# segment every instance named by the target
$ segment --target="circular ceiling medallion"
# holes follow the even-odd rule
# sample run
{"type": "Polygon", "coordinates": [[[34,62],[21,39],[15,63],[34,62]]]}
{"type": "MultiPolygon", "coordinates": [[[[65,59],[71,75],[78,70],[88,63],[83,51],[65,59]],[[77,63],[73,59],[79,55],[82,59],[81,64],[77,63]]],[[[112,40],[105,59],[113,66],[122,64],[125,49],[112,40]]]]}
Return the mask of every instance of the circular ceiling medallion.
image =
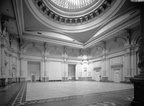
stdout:
{"type": "Polygon", "coordinates": [[[28,7],[34,16],[43,24],[47,26],[56,30],[72,33],[76,32],[80,32],[89,30],[95,28],[99,26],[103,23],[105,22],[117,12],[123,4],[125,0],[25,0],[26,3],[28,7]]]}

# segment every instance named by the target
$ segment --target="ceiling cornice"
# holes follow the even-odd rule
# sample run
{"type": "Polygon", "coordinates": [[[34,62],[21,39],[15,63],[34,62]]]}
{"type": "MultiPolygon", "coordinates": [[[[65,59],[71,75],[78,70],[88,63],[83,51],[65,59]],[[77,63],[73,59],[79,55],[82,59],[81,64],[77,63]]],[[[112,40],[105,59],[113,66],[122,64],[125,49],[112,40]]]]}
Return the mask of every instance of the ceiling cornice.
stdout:
{"type": "Polygon", "coordinates": [[[80,44],[76,43],[69,42],[63,41],[52,39],[47,38],[39,36],[32,35],[28,34],[23,34],[22,38],[25,39],[35,41],[41,42],[45,42],[55,44],[66,46],[78,48],[84,48],[84,46],[80,44]]]}
{"type": "Polygon", "coordinates": [[[98,38],[97,38],[91,42],[88,43],[84,45],[82,44],[70,42],[63,41],[52,39],[47,38],[40,36],[32,35],[25,33],[27,34],[24,34],[22,38],[25,39],[29,40],[33,40],[41,42],[46,42],[55,44],[67,46],[72,47],[85,49],[90,47],[98,43],[100,42],[98,41],[101,41],[111,36],[115,35],[119,32],[123,30],[125,30],[125,28],[132,26],[134,24],[139,22],[140,20],[139,16],[136,16],[136,17],[128,21],[112,30],[107,33],[104,34],[98,38]]]}

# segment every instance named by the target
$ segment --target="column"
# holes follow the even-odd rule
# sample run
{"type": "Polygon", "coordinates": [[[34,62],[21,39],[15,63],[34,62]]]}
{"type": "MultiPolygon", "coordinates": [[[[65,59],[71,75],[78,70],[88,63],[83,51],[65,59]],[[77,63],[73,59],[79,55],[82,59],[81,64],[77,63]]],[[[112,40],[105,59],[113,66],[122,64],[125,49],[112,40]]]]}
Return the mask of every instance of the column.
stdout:
{"type": "Polygon", "coordinates": [[[5,78],[5,57],[4,48],[5,48],[4,44],[1,44],[1,57],[2,55],[1,60],[1,77],[4,78],[5,78]]]}
{"type": "Polygon", "coordinates": [[[102,60],[103,63],[102,64],[103,76],[101,77],[105,77],[106,75],[106,60],[105,55],[102,60]]]}
{"type": "Polygon", "coordinates": [[[0,12],[0,37],[2,33],[2,24],[1,20],[2,16],[0,12]]]}
{"type": "MultiPolygon", "coordinates": [[[[2,40],[2,34],[1,21],[1,17],[2,17],[0,13],[0,61],[2,60],[2,46],[1,48],[2,40]]],[[[2,66],[1,61],[0,63],[0,79],[1,77],[1,72],[2,66]]]]}
{"type": "Polygon", "coordinates": [[[143,101],[144,95],[144,4],[142,1],[139,5],[140,11],[140,22],[141,32],[139,44],[139,51],[138,49],[139,55],[139,61],[138,66],[140,69],[140,74],[135,76],[135,77],[131,79],[131,82],[135,83],[134,84],[134,98],[132,102],[131,101],[131,106],[144,106],[144,99],[143,101]]]}
{"type": "MultiPolygon", "coordinates": [[[[0,60],[1,62],[0,62],[0,78],[1,78],[1,69],[2,69],[2,47],[1,47],[1,37],[0,37],[0,60]]],[[[0,35],[1,36],[1,35],[0,35]]]]}
{"type": "Polygon", "coordinates": [[[46,71],[47,81],[49,81],[49,62],[50,61],[46,60],[46,71]]]}
{"type": "Polygon", "coordinates": [[[20,58],[20,82],[23,82],[27,80],[27,74],[28,76],[27,67],[27,61],[25,60],[21,57],[20,58]]]}
{"type": "Polygon", "coordinates": [[[20,77],[24,76],[23,75],[22,70],[22,58],[21,57],[19,58],[20,64],[20,77]]]}
{"type": "Polygon", "coordinates": [[[46,57],[44,57],[44,81],[46,81],[46,57]]]}
{"type": "Polygon", "coordinates": [[[129,48],[126,52],[125,56],[125,60],[124,63],[125,61],[124,65],[127,73],[126,72],[125,80],[126,82],[130,82],[131,74],[131,50],[129,48]]]}
{"type": "Polygon", "coordinates": [[[136,63],[135,65],[136,61],[136,53],[135,48],[133,48],[132,57],[131,55],[132,61],[131,65],[132,63],[131,67],[132,71],[131,69],[132,73],[131,75],[133,78],[135,74],[136,76],[135,70],[136,72],[136,63]]]}
{"type": "Polygon", "coordinates": [[[111,77],[109,76],[110,72],[110,60],[107,56],[106,61],[106,74],[107,80],[108,82],[108,77],[111,77]]]}
{"type": "Polygon", "coordinates": [[[65,80],[68,80],[68,63],[66,61],[64,64],[64,74],[65,80]]]}
{"type": "MultiPolygon", "coordinates": [[[[6,84],[5,80],[6,82],[5,73],[5,57],[4,49],[5,47],[4,42],[4,38],[3,35],[6,34],[2,32],[6,31],[2,29],[2,24],[3,26],[1,19],[2,21],[2,16],[0,13],[0,87],[3,86],[7,85],[6,84]]],[[[5,27],[4,29],[6,29],[5,27]]]]}
{"type": "Polygon", "coordinates": [[[130,77],[131,73],[131,60],[130,51],[128,51],[127,55],[126,53],[127,57],[127,63],[128,61],[127,66],[127,77],[130,77]]]}
{"type": "Polygon", "coordinates": [[[107,42],[103,41],[103,53],[102,66],[102,70],[103,74],[102,75],[102,79],[100,80],[105,81],[107,81],[106,72],[107,71],[106,67],[106,63],[107,59],[106,61],[107,56],[106,43],[107,42]]]}
{"type": "Polygon", "coordinates": [[[44,81],[44,76],[45,78],[44,73],[45,75],[44,65],[44,61],[41,61],[40,72],[40,81],[44,81]]]}
{"type": "Polygon", "coordinates": [[[1,47],[1,70],[0,83],[0,88],[2,86],[6,86],[6,82],[5,69],[5,57],[4,48],[4,44],[2,44],[0,45],[1,47]]]}
{"type": "Polygon", "coordinates": [[[10,77],[14,77],[12,75],[12,55],[10,53],[9,58],[9,67],[10,77]]]}
{"type": "Polygon", "coordinates": [[[10,61],[11,55],[9,53],[9,68],[8,72],[9,72],[8,82],[9,84],[12,83],[12,79],[10,78],[11,76],[11,72],[10,68],[11,70],[10,65],[10,61]]]}

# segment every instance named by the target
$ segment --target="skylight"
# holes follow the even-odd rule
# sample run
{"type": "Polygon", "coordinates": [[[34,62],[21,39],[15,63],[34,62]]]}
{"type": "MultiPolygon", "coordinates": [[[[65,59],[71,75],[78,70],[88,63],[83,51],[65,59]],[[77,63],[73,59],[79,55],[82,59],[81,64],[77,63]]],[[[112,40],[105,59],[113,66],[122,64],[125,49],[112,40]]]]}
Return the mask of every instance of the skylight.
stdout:
{"type": "Polygon", "coordinates": [[[79,9],[85,7],[90,4],[94,1],[96,0],[51,0],[52,2],[59,6],[63,8],[70,9],[79,9]]]}

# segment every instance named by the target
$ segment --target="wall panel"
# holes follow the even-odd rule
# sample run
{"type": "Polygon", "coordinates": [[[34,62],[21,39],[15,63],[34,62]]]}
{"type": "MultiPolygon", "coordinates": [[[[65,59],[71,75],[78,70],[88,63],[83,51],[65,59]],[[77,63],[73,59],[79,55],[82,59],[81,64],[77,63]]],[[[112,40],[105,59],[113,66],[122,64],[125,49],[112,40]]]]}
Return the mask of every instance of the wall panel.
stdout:
{"type": "Polygon", "coordinates": [[[62,80],[62,73],[61,73],[62,71],[61,68],[62,70],[61,65],[62,67],[61,63],[62,62],[49,62],[49,80],[62,80]]]}

